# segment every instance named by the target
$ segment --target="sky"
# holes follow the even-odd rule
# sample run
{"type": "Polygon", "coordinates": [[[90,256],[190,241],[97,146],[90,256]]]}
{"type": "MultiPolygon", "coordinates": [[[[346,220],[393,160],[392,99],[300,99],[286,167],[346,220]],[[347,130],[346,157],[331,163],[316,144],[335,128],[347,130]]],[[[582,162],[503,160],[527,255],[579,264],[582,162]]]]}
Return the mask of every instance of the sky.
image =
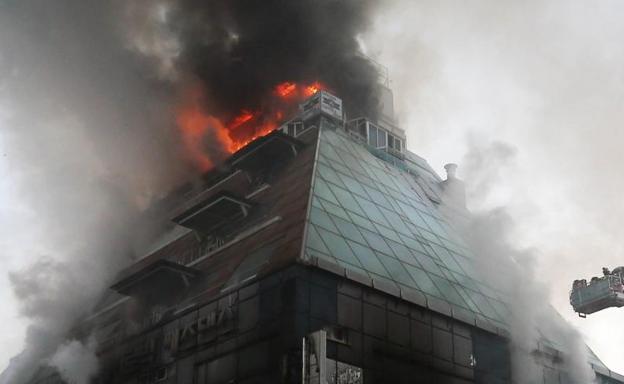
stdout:
{"type": "MultiPolygon", "coordinates": [[[[590,2],[577,0],[503,1],[499,0],[445,1],[424,0],[410,1],[389,0],[386,6],[380,7],[368,32],[360,37],[367,54],[388,67],[400,124],[407,132],[409,149],[425,158],[442,175],[445,162],[459,163],[459,176],[467,179],[469,207],[477,211],[505,205],[515,220],[514,234],[519,244],[537,249],[537,277],[549,287],[551,302],[564,318],[580,331],[597,355],[613,370],[624,373],[620,346],[624,339],[624,309],[610,309],[579,319],[567,303],[572,280],[600,274],[603,265],[611,268],[624,264],[621,240],[624,236],[624,203],[618,194],[624,187],[622,144],[624,140],[624,43],[624,2],[613,0],[590,2]],[[483,153],[485,161],[478,173],[462,174],[462,165],[469,161],[468,154],[475,149],[483,153]],[[501,143],[510,150],[502,154],[497,151],[501,143]]],[[[17,161],[2,134],[12,112],[0,98],[0,281],[0,299],[4,304],[0,320],[0,370],[4,369],[10,357],[21,351],[27,321],[18,314],[19,306],[12,292],[7,273],[26,268],[43,252],[36,240],[41,234],[36,210],[28,205],[17,185],[29,164],[19,164],[20,173],[15,171],[17,161]]]]}

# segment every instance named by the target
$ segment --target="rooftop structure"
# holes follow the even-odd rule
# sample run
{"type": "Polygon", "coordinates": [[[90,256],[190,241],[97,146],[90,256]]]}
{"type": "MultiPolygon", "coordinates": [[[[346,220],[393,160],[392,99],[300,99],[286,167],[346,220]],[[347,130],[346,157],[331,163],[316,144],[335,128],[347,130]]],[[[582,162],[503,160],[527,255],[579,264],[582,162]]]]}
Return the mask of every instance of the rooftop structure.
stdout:
{"type": "MultiPolygon", "coordinates": [[[[479,278],[475,255],[450,224],[440,205],[445,193],[461,190],[453,179],[442,180],[422,158],[406,150],[404,132],[389,121],[345,118],[339,97],[321,91],[302,106],[300,115],[287,122],[278,130],[247,145],[197,183],[185,186],[154,208],[171,221],[171,226],[148,254],[120,275],[91,317],[76,332],[96,335],[101,367],[98,383],[445,383],[511,383],[511,365],[508,324],[509,303],[502,294],[479,278]]],[[[543,383],[567,383],[568,378],[562,368],[565,354],[545,336],[532,353],[542,368],[543,383]]],[[[593,354],[591,363],[602,383],[624,383],[624,377],[608,370],[593,354]]],[[[52,384],[57,376],[45,369],[34,380],[52,384]]],[[[465,207],[454,207],[453,214],[464,214],[465,207]]]]}

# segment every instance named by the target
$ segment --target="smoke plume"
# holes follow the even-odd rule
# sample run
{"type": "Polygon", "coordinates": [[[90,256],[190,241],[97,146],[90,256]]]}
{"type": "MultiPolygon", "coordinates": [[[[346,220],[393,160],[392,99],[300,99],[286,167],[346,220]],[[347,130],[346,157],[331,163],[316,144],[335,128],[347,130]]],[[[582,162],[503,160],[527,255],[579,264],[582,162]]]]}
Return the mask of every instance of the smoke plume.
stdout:
{"type": "MultiPolygon", "coordinates": [[[[85,380],[92,372],[77,372],[75,353],[92,346],[83,340],[64,342],[77,320],[87,314],[118,271],[138,256],[159,225],[143,218],[143,210],[177,184],[198,172],[189,161],[188,137],[180,136],[178,109],[190,89],[201,89],[201,110],[226,122],[242,110],[262,110],[265,96],[282,81],[305,82],[318,81],[351,101],[346,107],[355,112],[377,109],[377,69],[361,56],[357,36],[367,28],[373,1],[216,1],[166,0],[148,1],[10,0],[0,2],[0,132],[6,165],[16,186],[16,198],[33,214],[27,226],[31,243],[10,242],[11,229],[2,228],[3,243],[11,244],[2,256],[21,261],[19,269],[10,273],[10,283],[20,304],[19,312],[29,324],[23,352],[13,359],[10,366],[0,377],[0,383],[23,383],[45,361],[59,368],[62,374],[85,380]]],[[[215,127],[221,126],[210,119],[196,119],[199,147],[213,163],[228,154],[215,127]]]]}
{"type": "Polygon", "coordinates": [[[76,340],[73,340],[62,344],[53,355],[49,363],[53,366],[56,367],[61,376],[67,383],[74,384],[88,384],[97,372],[98,360],[95,351],[96,343],[94,339],[90,339],[86,345],[76,340]]]}
{"type": "Polygon", "coordinates": [[[463,161],[465,165],[463,174],[466,178],[468,197],[479,208],[469,216],[469,220],[456,223],[476,255],[477,269],[483,272],[482,279],[502,293],[502,297],[508,305],[509,313],[504,314],[509,325],[512,378],[514,383],[524,384],[543,381],[545,376],[544,367],[538,363],[533,352],[543,343],[550,344],[563,353],[562,371],[568,375],[566,382],[579,384],[593,382],[594,374],[589,364],[589,355],[582,336],[559,316],[550,303],[550,290],[546,283],[537,273],[537,259],[544,256],[539,249],[522,247],[515,239],[517,235],[516,224],[508,210],[503,206],[483,208],[484,201],[495,200],[491,195],[493,185],[503,182],[514,168],[516,148],[502,142],[485,142],[474,137],[470,140],[471,146],[463,161]]]}
{"type": "Polygon", "coordinates": [[[126,30],[136,49],[157,62],[161,75],[171,79],[179,79],[187,77],[186,81],[199,81],[205,88],[209,101],[206,107],[210,113],[216,113],[225,118],[231,118],[243,109],[254,109],[262,105],[268,91],[283,81],[303,82],[321,81],[340,95],[344,95],[348,106],[359,113],[377,110],[377,69],[361,55],[356,37],[368,27],[368,17],[374,2],[369,0],[360,1],[310,0],[296,1],[270,0],[258,2],[217,0],[211,1],[184,0],[156,2],[148,1],[136,2],[128,8],[126,30]]]}

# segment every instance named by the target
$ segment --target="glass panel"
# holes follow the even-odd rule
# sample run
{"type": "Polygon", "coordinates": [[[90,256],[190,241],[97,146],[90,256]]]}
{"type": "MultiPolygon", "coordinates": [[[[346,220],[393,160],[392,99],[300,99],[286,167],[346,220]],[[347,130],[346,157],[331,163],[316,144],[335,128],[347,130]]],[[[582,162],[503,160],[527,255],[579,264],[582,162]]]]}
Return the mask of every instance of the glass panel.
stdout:
{"type": "Polygon", "coordinates": [[[360,230],[364,237],[367,241],[370,246],[374,249],[389,255],[393,254],[391,250],[383,238],[377,234],[367,230],[360,228],[360,230]]]}
{"type": "Polygon", "coordinates": [[[364,174],[359,173],[355,172],[350,172],[346,175],[348,175],[352,177],[356,180],[363,186],[370,188],[374,186],[375,182],[364,174]]]}
{"type": "Polygon", "coordinates": [[[388,209],[394,209],[387,198],[380,192],[373,188],[366,186],[365,188],[368,195],[375,203],[388,209]]]}
{"type": "Polygon", "coordinates": [[[359,226],[372,231],[376,231],[376,229],[372,222],[367,218],[365,218],[354,213],[352,213],[348,212],[352,222],[359,226]]]}
{"type": "Polygon", "coordinates": [[[366,123],[366,121],[362,119],[357,122],[357,128],[358,132],[363,138],[367,138],[366,123]]]}
{"type": "Polygon", "coordinates": [[[360,232],[355,225],[352,224],[352,223],[334,216],[333,218],[336,225],[341,234],[347,238],[358,242],[362,244],[366,244],[365,240],[362,236],[360,232]]]}
{"type": "Polygon", "coordinates": [[[327,183],[325,183],[322,179],[318,178],[315,180],[314,189],[314,194],[318,196],[335,204],[338,204],[338,202],[330,190],[327,183]]]}
{"type": "Polygon", "coordinates": [[[318,198],[314,196],[312,198],[312,206],[317,208],[322,209],[323,207],[320,202],[318,198]]]}
{"type": "Polygon", "coordinates": [[[437,243],[441,243],[441,242],[433,233],[423,229],[419,231],[422,236],[431,242],[437,243]]]}
{"type": "Polygon", "coordinates": [[[345,165],[351,170],[354,172],[365,174],[365,170],[361,165],[362,161],[356,158],[350,154],[343,151],[342,153],[341,151],[341,156],[345,165]]]}
{"type": "Polygon", "coordinates": [[[478,274],[475,268],[474,267],[473,262],[469,259],[456,254],[452,254],[455,260],[461,267],[465,274],[469,276],[478,276],[478,274]]]}
{"type": "Polygon", "coordinates": [[[376,127],[374,125],[370,124],[369,125],[369,145],[376,148],[377,146],[377,139],[378,131],[376,127]]]}
{"type": "Polygon", "coordinates": [[[447,280],[454,283],[456,281],[450,270],[445,267],[442,267],[441,265],[440,270],[441,270],[443,274],[442,277],[443,277],[447,280]]]}
{"type": "Polygon", "coordinates": [[[399,242],[401,241],[397,233],[391,229],[379,224],[375,224],[376,231],[384,237],[390,239],[394,241],[399,242]]]}
{"type": "Polygon", "coordinates": [[[388,277],[390,276],[375,254],[370,248],[348,240],[347,241],[365,269],[371,272],[388,277]]]}
{"type": "Polygon", "coordinates": [[[415,281],[418,287],[426,293],[430,294],[437,297],[443,297],[427,273],[421,269],[410,265],[405,263],[405,267],[411,275],[415,281]]]}
{"type": "Polygon", "coordinates": [[[416,240],[409,236],[405,236],[401,234],[399,234],[399,236],[403,242],[405,244],[410,248],[414,250],[419,251],[423,253],[426,253],[426,251],[423,247],[420,242],[416,240]]]}
{"type": "Polygon", "coordinates": [[[444,229],[438,222],[435,218],[429,215],[426,214],[422,215],[422,216],[425,221],[428,225],[428,226],[432,231],[438,235],[443,237],[447,237],[446,231],[444,229]]]}
{"type": "Polygon", "coordinates": [[[330,218],[328,214],[318,208],[312,207],[310,211],[310,219],[312,223],[316,224],[316,225],[335,232],[338,232],[338,230],[330,218]]]}
{"type": "Polygon", "coordinates": [[[331,232],[318,228],[319,233],[321,237],[325,242],[332,255],[338,259],[342,260],[355,265],[360,265],[359,260],[356,258],[351,249],[343,238],[331,232]]]}
{"type": "Polygon", "coordinates": [[[412,234],[400,218],[398,214],[382,207],[380,207],[380,210],[384,216],[394,229],[398,232],[405,234],[412,234]]]}
{"type": "Polygon", "coordinates": [[[510,315],[510,311],[509,309],[504,303],[497,300],[492,299],[485,297],[497,313],[498,314],[500,318],[508,318],[510,315]]]}
{"type": "Polygon", "coordinates": [[[320,237],[314,225],[309,225],[308,230],[308,236],[306,245],[315,249],[322,252],[329,253],[329,251],[320,237]]]}
{"type": "Polygon", "coordinates": [[[468,306],[471,311],[479,313],[480,312],[479,308],[475,305],[467,292],[464,288],[458,285],[454,284],[454,287],[466,303],[468,306]]]}
{"type": "Polygon", "coordinates": [[[349,175],[353,173],[347,167],[342,164],[342,160],[340,160],[340,163],[336,162],[332,163],[331,165],[336,171],[340,171],[341,173],[349,175]]]}
{"type": "Polygon", "coordinates": [[[427,271],[440,275],[442,275],[441,271],[432,258],[418,252],[416,252],[413,254],[423,268],[427,271]]]}
{"type": "Polygon", "coordinates": [[[444,279],[440,277],[434,275],[430,276],[440,291],[443,293],[444,297],[452,303],[460,306],[465,308],[469,307],[467,305],[451,284],[451,283],[444,279]]]}
{"type": "Polygon", "coordinates": [[[378,223],[389,227],[390,225],[375,204],[366,199],[361,198],[355,195],[357,201],[369,218],[378,223]]]}
{"type": "Polygon", "coordinates": [[[354,198],[352,194],[345,190],[334,185],[330,184],[330,188],[333,192],[337,199],[344,208],[351,211],[361,215],[366,216],[354,198]]]}
{"type": "Polygon", "coordinates": [[[390,274],[391,277],[397,281],[403,284],[414,287],[415,283],[401,263],[397,259],[381,254],[376,254],[382,263],[386,268],[390,274]]]}
{"type": "Polygon", "coordinates": [[[466,290],[472,300],[480,310],[479,312],[492,319],[499,320],[498,316],[494,310],[483,295],[470,290],[466,290]]]}
{"type": "Polygon", "coordinates": [[[368,196],[363,187],[354,179],[348,176],[341,174],[339,174],[339,175],[347,189],[350,191],[366,198],[368,198],[368,196]]]}
{"type": "Polygon", "coordinates": [[[464,273],[464,272],[454,259],[453,257],[447,249],[441,246],[432,243],[431,246],[434,250],[437,255],[448,268],[456,272],[460,273],[464,273]]]}
{"type": "Polygon", "coordinates": [[[341,161],[340,157],[337,154],[333,148],[333,146],[325,143],[321,145],[320,144],[319,152],[323,155],[332,160],[337,161],[341,161]]]}
{"type": "Polygon", "coordinates": [[[386,137],[386,133],[384,130],[380,129],[378,131],[378,141],[377,139],[378,148],[382,148],[386,147],[386,143],[387,141],[386,137]]]}
{"type": "Polygon", "coordinates": [[[343,208],[338,205],[334,204],[322,199],[319,199],[323,209],[328,212],[330,212],[334,215],[338,216],[346,220],[350,220],[350,218],[348,214],[343,208]]]}
{"type": "Polygon", "coordinates": [[[425,222],[421,217],[417,210],[411,206],[401,201],[398,201],[398,204],[402,209],[406,217],[408,217],[411,222],[423,228],[428,228],[428,227],[425,222]]]}
{"type": "Polygon", "coordinates": [[[460,283],[463,286],[471,289],[478,292],[479,288],[477,284],[474,280],[467,276],[462,274],[457,273],[453,273],[454,278],[455,277],[456,281],[460,283]]]}
{"type": "Polygon", "coordinates": [[[404,245],[397,242],[392,241],[388,240],[387,242],[388,244],[394,252],[395,255],[401,260],[405,262],[418,265],[418,262],[414,258],[411,253],[409,249],[404,245]]]}
{"type": "Polygon", "coordinates": [[[319,163],[317,166],[318,167],[318,171],[322,178],[333,183],[338,185],[342,187],[344,187],[343,183],[342,182],[335,171],[332,169],[324,165],[319,163]]]}

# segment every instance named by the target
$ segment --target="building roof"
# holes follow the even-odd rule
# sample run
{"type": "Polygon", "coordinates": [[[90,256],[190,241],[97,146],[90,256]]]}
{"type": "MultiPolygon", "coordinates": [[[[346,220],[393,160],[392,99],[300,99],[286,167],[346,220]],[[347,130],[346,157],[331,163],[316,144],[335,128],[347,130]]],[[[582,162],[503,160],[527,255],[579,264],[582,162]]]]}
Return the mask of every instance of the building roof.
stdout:
{"type": "Polygon", "coordinates": [[[313,262],[330,263],[342,269],[347,277],[363,279],[396,295],[418,297],[434,310],[456,315],[473,324],[477,323],[490,330],[505,327],[504,319],[509,310],[498,293],[478,279],[473,254],[441,215],[429,196],[434,190],[427,192],[426,175],[420,175],[428,166],[423,161],[419,165],[420,169],[412,168],[405,162],[398,167],[378,158],[376,153],[353,141],[339,131],[322,128],[313,184],[313,195],[306,236],[304,259],[313,262]]]}
{"type": "MultiPolygon", "coordinates": [[[[438,204],[441,200],[440,178],[421,157],[408,152],[404,159],[397,159],[353,140],[341,130],[321,129],[313,178],[312,196],[302,258],[307,262],[345,277],[376,288],[490,332],[508,336],[510,315],[509,300],[504,294],[481,279],[474,253],[442,214],[438,204]]],[[[608,369],[588,347],[588,359],[594,370],[604,376],[621,381],[624,377],[608,369]]],[[[556,350],[560,349],[549,335],[537,330],[541,337],[540,343],[556,350]]],[[[565,322],[553,308],[552,316],[556,321],[565,322]]]]}

